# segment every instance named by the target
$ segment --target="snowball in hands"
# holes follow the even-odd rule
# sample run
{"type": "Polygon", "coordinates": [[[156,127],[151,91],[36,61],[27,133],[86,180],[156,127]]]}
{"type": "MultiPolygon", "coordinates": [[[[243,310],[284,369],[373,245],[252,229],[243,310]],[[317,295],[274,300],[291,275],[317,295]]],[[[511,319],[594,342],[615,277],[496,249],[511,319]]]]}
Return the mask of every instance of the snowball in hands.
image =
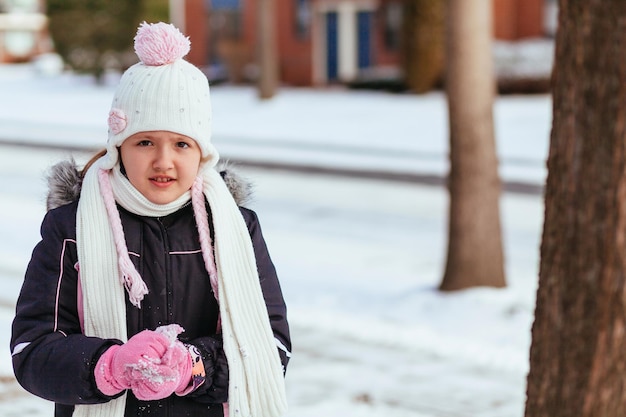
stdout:
{"type": "Polygon", "coordinates": [[[177,337],[184,329],[176,324],[161,326],[154,331],[145,330],[135,335],[124,344],[112,346],[100,358],[95,369],[95,378],[98,389],[106,395],[113,396],[125,389],[130,389],[138,399],[146,401],[166,398],[175,392],[185,390],[191,379],[191,359],[187,350],[177,337]]]}

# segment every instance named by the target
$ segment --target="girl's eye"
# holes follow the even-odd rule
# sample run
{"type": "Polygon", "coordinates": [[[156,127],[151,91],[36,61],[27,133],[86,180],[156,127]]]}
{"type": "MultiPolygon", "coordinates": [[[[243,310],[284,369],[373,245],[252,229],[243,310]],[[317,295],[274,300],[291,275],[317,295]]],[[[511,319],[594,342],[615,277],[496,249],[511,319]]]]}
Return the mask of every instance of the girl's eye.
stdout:
{"type": "Polygon", "coordinates": [[[152,143],[148,140],[142,140],[137,143],[138,146],[150,146],[151,144],[152,143]]]}
{"type": "Polygon", "coordinates": [[[182,141],[177,143],[177,146],[181,148],[188,148],[191,146],[186,142],[182,142],[182,141]]]}

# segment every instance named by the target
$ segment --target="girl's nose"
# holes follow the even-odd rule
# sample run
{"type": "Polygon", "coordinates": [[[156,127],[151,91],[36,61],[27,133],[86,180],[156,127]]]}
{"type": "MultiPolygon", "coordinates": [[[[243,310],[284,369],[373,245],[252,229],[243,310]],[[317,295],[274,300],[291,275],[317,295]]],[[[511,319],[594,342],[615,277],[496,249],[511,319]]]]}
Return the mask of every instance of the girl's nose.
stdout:
{"type": "Polygon", "coordinates": [[[165,171],[173,167],[173,156],[171,151],[166,147],[158,147],[153,164],[153,168],[160,171],[165,171]]]}

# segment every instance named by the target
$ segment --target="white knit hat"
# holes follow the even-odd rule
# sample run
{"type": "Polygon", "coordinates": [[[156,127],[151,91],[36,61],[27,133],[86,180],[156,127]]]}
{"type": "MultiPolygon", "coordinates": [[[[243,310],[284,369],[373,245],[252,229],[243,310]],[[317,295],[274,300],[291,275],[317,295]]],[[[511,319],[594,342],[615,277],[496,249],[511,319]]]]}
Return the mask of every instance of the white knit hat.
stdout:
{"type": "Polygon", "coordinates": [[[124,73],[114,96],[108,120],[109,129],[107,146],[108,156],[108,167],[112,168],[118,160],[118,147],[129,137],[137,132],[164,130],[188,136],[197,142],[209,166],[214,166],[217,162],[219,155],[211,143],[211,109],[209,83],[205,75],[196,67],[183,59],[190,49],[190,41],[173,25],[161,22],[153,24],[143,23],[139,26],[135,39],[135,51],[141,61],[132,66],[124,73]]]}

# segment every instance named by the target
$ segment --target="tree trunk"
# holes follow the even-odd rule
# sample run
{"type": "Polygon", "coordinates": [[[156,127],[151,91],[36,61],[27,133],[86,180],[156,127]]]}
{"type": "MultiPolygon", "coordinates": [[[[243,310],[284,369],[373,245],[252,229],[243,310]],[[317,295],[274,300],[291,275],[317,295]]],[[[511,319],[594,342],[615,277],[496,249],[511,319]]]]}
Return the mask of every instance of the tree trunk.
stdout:
{"type": "Polygon", "coordinates": [[[526,417],[589,417],[626,415],[626,94],[626,2],[622,0],[597,0],[571,1],[561,0],[553,77],[553,122],[549,155],[539,282],[528,379],[526,417]]]}
{"type": "Polygon", "coordinates": [[[477,286],[504,287],[505,283],[499,207],[500,186],[495,145],[493,117],[493,102],[495,83],[491,51],[491,2],[487,0],[447,0],[447,17],[446,52],[447,69],[446,84],[448,101],[450,136],[450,171],[449,178],[450,198],[448,252],[445,272],[440,290],[454,290],[477,286]]]}
{"type": "Polygon", "coordinates": [[[444,39],[445,35],[445,0],[403,0],[403,6],[402,45],[405,80],[409,88],[416,93],[424,93],[431,90],[441,83],[444,71],[445,51],[444,39]]]}
{"type": "Polygon", "coordinates": [[[257,5],[258,21],[259,72],[258,87],[259,98],[263,99],[267,99],[271,98],[275,95],[278,83],[278,63],[275,21],[276,13],[275,4],[275,0],[259,0],[257,5]]]}

